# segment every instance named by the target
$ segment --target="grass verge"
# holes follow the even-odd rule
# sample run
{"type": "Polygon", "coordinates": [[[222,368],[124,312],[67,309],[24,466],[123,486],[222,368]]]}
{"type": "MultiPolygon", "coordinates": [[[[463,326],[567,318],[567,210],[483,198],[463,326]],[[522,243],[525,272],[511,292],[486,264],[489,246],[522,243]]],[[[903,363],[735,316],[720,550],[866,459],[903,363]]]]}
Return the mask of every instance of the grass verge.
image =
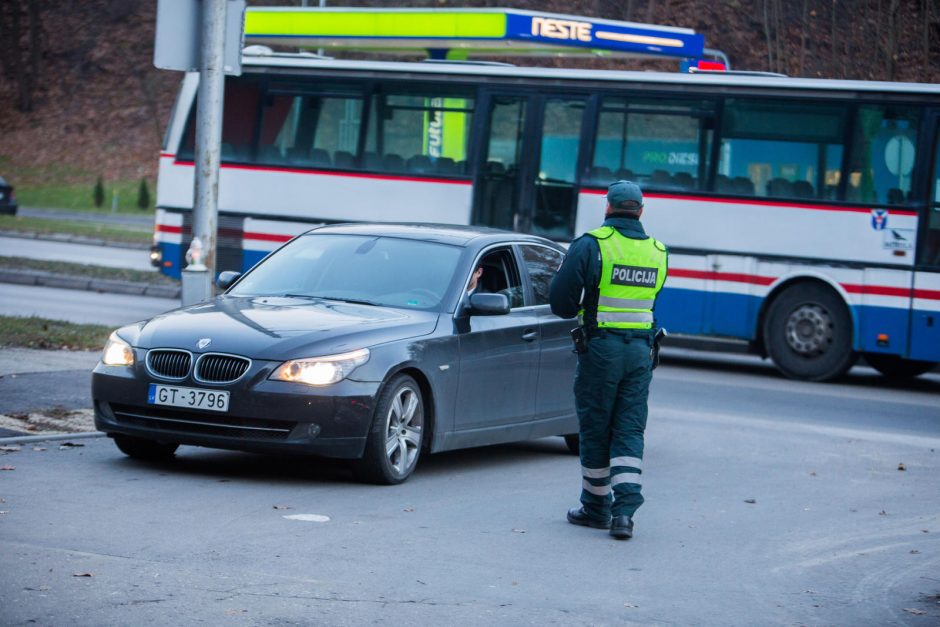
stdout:
{"type": "Polygon", "coordinates": [[[177,285],[178,282],[160,273],[129,269],[125,269],[75,263],[32,259],[18,257],[0,256],[0,269],[21,270],[33,270],[53,273],[61,275],[78,276],[90,278],[118,280],[147,283],[157,285],[177,285]]]}
{"type": "Polygon", "coordinates": [[[104,201],[101,208],[95,206],[93,196],[94,178],[86,185],[55,184],[29,185],[19,185],[11,178],[11,183],[15,186],[18,204],[22,206],[35,207],[49,207],[80,211],[109,211],[114,207],[118,213],[152,214],[155,194],[152,184],[148,181],[149,205],[145,210],[137,206],[140,181],[120,181],[104,183],[104,201]]]}
{"type": "Polygon", "coordinates": [[[49,219],[2,215],[0,219],[0,231],[10,231],[24,233],[51,234],[67,234],[111,241],[146,245],[151,243],[153,238],[152,232],[122,228],[117,226],[49,219]]]}
{"type": "Polygon", "coordinates": [[[107,326],[88,324],[77,324],[56,320],[52,320],[36,317],[22,317],[0,316],[0,346],[45,349],[89,350],[102,349],[113,328],[107,326]]]}

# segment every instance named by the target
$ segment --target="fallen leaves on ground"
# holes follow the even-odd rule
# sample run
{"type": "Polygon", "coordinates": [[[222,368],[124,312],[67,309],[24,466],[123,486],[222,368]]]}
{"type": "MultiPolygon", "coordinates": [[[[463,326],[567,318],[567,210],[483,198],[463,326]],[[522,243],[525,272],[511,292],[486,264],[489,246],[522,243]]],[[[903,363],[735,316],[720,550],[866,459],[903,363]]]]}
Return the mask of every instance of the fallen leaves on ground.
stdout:
{"type": "Polygon", "coordinates": [[[524,529],[518,528],[514,528],[513,527],[512,532],[516,533],[520,533],[523,534],[528,532],[524,529]]]}
{"type": "Polygon", "coordinates": [[[914,615],[924,615],[928,612],[915,608],[903,608],[903,611],[914,615]]]}
{"type": "Polygon", "coordinates": [[[745,499],[744,502],[750,504],[756,504],[756,499],[750,498],[749,499],[745,499]]]}
{"type": "Polygon", "coordinates": [[[898,466],[897,470],[900,471],[905,471],[906,469],[906,467],[904,463],[899,463],[898,466]]]}
{"type": "Polygon", "coordinates": [[[409,506],[410,507],[406,507],[402,510],[405,512],[414,512],[414,508],[409,506]]]}
{"type": "Polygon", "coordinates": [[[278,510],[287,510],[292,509],[291,506],[283,505],[273,505],[273,509],[278,510]]]}
{"type": "Polygon", "coordinates": [[[0,466],[0,471],[11,471],[15,470],[15,467],[11,465],[3,465],[5,466],[0,466]]]}
{"type": "Polygon", "coordinates": [[[73,573],[72,577],[89,577],[89,578],[94,576],[93,573],[87,572],[82,572],[78,573],[73,573]]]}
{"type": "Polygon", "coordinates": [[[18,446],[0,446],[0,452],[6,453],[19,452],[22,448],[18,446]]]}

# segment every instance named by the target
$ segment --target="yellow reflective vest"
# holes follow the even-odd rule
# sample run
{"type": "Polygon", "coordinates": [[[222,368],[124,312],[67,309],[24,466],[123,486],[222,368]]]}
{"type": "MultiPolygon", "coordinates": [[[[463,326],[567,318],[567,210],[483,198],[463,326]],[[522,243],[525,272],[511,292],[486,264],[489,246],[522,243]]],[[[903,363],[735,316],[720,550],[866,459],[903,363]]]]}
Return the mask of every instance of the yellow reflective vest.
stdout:
{"type": "MultiPolygon", "coordinates": [[[[650,329],[654,321],[653,310],[655,300],[665,281],[667,272],[667,256],[665,246],[653,238],[633,239],[620,234],[614,227],[604,226],[589,232],[599,242],[602,264],[597,312],[597,328],[628,329],[650,329]]],[[[583,320],[583,309],[579,317],[583,320]]]]}

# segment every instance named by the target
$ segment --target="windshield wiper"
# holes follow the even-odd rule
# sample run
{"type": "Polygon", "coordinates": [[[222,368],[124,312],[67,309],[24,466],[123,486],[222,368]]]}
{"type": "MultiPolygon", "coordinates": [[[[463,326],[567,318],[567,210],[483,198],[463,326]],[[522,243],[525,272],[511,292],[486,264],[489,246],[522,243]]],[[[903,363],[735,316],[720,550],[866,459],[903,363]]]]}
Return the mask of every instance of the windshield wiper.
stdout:
{"type": "Polygon", "coordinates": [[[377,306],[379,304],[368,300],[360,299],[347,298],[335,296],[314,295],[306,294],[285,294],[285,297],[293,297],[317,300],[329,300],[343,302],[353,304],[357,304],[373,306],[377,306]]]}

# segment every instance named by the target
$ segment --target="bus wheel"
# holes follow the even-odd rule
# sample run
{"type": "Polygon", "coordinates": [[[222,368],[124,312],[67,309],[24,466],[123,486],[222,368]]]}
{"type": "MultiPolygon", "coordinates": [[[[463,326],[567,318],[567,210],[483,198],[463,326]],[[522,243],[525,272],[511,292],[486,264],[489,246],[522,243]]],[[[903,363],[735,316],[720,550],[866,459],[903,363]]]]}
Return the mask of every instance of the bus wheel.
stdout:
{"type": "Polygon", "coordinates": [[[938,365],[933,362],[904,359],[896,355],[892,355],[872,353],[867,353],[864,358],[871,366],[887,378],[894,379],[908,379],[926,373],[938,365]]]}
{"type": "Polygon", "coordinates": [[[849,370],[858,356],[852,349],[852,326],[850,314],[844,302],[830,289],[817,283],[789,287],[774,300],[765,319],[763,332],[765,345],[776,366],[788,377],[808,381],[825,381],[837,378],[849,370]]]}

